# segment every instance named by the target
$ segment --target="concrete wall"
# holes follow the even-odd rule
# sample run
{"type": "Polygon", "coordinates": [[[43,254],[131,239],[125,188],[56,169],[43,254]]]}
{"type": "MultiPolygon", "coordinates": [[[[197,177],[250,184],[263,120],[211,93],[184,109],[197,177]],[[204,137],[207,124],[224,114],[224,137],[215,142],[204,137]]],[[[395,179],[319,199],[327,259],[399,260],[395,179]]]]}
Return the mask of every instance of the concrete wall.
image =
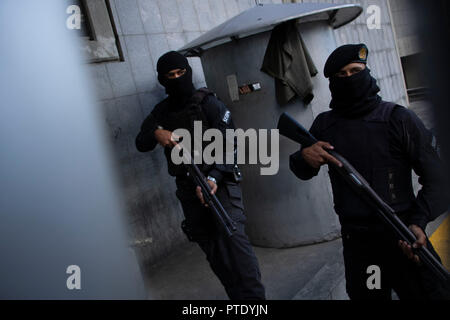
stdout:
{"type": "MultiPolygon", "coordinates": [[[[175,186],[172,178],[167,175],[165,160],[160,149],[143,155],[135,150],[134,140],[142,121],[156,103],[164,97],[164,89],[157,83],[155,67],[158,56],[169,50],[175,50],[229,18],[253,6],[256,2],[249,0],[110,0],[111,7],[125,61],[100,63],[88,65],[92,74],[116,154],[116,158],[121,170],[123,190],[127,201],[128,213],[127,218],[131,227],[130,239],[136,243],[137,252],[144,263],[153,263],[187,241],[181,231],[182,212],[174,194],[175,186]]],[[[385,99],[406,104],[404,85],[387,7],[386,0],[361,1],[365,9],[370,4],[378,4],[382,10],[382,28],[378,30],[368,30],[366,24],[367,15],[363,13],[355,22],[335,31],[338,44],[365,41],[370,49],[369,64],[378,80],[385,99]]],[[[197,87],[206,85],[199,59],[191,59],[191,64],[194,70],[194,82],[197,87]]],[[[265,0],[260,3],[281,3],[281,0],[265,0]]],[[[346,1],[333,1],[341,4],[346,1]]]]}
{"type": "MultiPolygon", "coordinates": [[[[279,169],[276,175],[261,175],[259,164],[240,165],[244,178],[242,183],[245,211],[248,219],[246,230],[253,243],[258,246],[276,248],[292,247],[331,240],[340,236],[340,227],[337,217],[334,213],[331,190],[327,170],[322,170],[318,176],[308,181],[300,181],[289,169],[289,156],[299,150],[299,145],[281,136],[278,153],[279,157],[279,169]]],[[[202,55],[201,59],[208,87],[218,94],[231,111],[236,126],[245,130],[275,128],[281,113],[287,112],[306,127],[310,127],[314,119],[314,114],[318,114],[329,102],[328,80],[320,75],[311,78],[315,97],[306,107],[300,99],[292,99],[288,104],[281,106],[276,101],[274,79],[260,70],[271,34],[271,31],[262,33],[209,49],[202,55]],[[226,78],[230,75],[235,75],[239,86],[248,83],[260,83],[261,90],[239,97],[239,101],[231,101],[226,78]]],[[[299,23],[299,32],[317,68],[321,71],[329,55],[336,47],[335,37],[327,21],[299,23]]]]}
{"type": "Polygon", "coordinates": [[[389,0],[392,15],[392,19],[396,36],[398,46],[399,50],[399,54],[401,57],[411,55],[420,52],[420,48],[416,22],[414,9],[411,0],[389,0]]]}

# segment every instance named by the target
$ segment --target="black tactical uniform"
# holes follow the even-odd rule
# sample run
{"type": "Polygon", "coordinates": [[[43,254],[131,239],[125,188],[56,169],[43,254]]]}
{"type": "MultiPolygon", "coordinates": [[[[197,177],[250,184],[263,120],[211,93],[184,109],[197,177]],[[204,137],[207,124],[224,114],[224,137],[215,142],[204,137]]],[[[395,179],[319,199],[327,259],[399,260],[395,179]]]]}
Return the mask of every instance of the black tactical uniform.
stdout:
{"type": "MultiPolygon", "coordinates": [[[[347,78],[337,79],[331,75],[350,62],[365,62],[367,55],[367,48],[363,45],[355,45],[337,49],[330,57],[325,67],[325,76],[331,76],[330,85],[333,99],[330,106],[333,110],[319,114],[309,131],[319,140],[328,142],[355,167],[369,183],[374,190],[391,206],[408,226],[414,224],[425,230],[427,223],[446,211],[448,204],[448,196],[441,162],[432,144],[432,135],[413,112],[403,107],[382,100],[377,94],[379,90],[374,79],[370,75],[368,68],[347,78]],[[418,175],[422,188],[416,197],[413,192],[411,176],[412,168],[418,175]],[[340,97],[341,92],[334,92],[340,84],[358,93],[348,92],[340,97]],[[333,59],[337,54],[341,58],[340,63],[333,59]],[[366,51],[361,55],[362,47],[366,51]]],[[[378,218],[371,208],[357,196],[331,166],[329,172],[332,186],[335,210],[341,220],[347,292],[351,299],[390,299],[392,287],[401,299],[414,299],[441,298],[445,297],[445,291],[432,277],[427,269],[418,266],[406,257],[398,246],[398,239],[378,218]],[[372,265],[378,265],[381,270],[381,289],[368,289],[366,282],[369,276],[366,269],[372,265]]],[[[290,168],[300,179],[307,180],[318,174],[319,170],[307,165],[300,151],[290,156],[290,168]]],[[[439,258],[428,241],[427,247],[439,258]]]]}
{"type": "MultiPolygon", "coordinates": [[[[166,156],[169,174],[176,178],[177,189],[176,194],[181,203],[185,219],[181,227],[191,241],[197,242],[206,255],[212,269],[223,285],[230,299],[242,300],[247,299],[265,299],[265,290],[260,281],[261,277],[257,260],[244,229],[245,219],[241,188],[236,178],[237,173],[237,166],[230,164],[198,165],[205,175],[216,179],[218,187],[216,195],[223,206],[234,222],[237,229],[232,237],[228,237],[217,224],[210,209],[202,205],[195,192],[196,186],[183,165],[175,165],[172,161],[170,155],[171,149],[166,147],[164,151],[166,156]]],[[[153,150],[157,144],[153,132],[159,127],[172,131],[179,128],[188,129],[193,137],[194,121],[201,121],[203,129],[214,128],[218,129],[225,135],[225,129],[234,129],[230,113],[222,102],[206,89],[194,90],[192,86],[191,71],[186,58],[175,52],[169,52],[161,57],[159,62],[169,60],[168,70],[179,68],[187,68],[187,73],[181,77],[184,82],[180,84],[180,91],[192,88],[183,97],[177,96],[170,85],[165,87],[169,97],[158,104],[144,121],[141,130],[136,139],[136,145],[139,151],[144,152],[153,150]]],[[[162,84],[167,85],[164,81],[159,77],[162,84]]],[[[165,71],[157,70],[160,74],[165,71]]]]}

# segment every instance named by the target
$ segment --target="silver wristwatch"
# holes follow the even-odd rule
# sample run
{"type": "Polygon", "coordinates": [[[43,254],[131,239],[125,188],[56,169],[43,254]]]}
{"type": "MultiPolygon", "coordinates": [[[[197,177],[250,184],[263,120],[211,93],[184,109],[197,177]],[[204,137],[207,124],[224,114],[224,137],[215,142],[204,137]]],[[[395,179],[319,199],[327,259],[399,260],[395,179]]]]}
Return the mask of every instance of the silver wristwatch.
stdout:
{"type": "Polygon", "coordinates": [[[217,185],[217,180],[213,177],[209,176],[208,175],[207,180],[209,180],[213,182],[217,185]]]}

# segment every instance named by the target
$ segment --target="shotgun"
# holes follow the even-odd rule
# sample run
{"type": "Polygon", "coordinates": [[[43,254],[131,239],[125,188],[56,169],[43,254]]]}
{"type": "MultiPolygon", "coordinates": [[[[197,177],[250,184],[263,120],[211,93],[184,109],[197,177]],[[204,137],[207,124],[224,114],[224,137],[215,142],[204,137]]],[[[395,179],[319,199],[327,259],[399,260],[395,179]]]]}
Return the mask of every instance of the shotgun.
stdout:
{"type": "MultiPolygon", "coordinates": [[[[376,213],[383,222],[396,234],[399,239],[411,244],[415,242],[416,237],[395,213],[395,212],[371,187],[361,174],[342,156],[337,152],[333,150],[325,150],[331,155],[342,163],[342,168],[332,163],[330,164],[338,173],[351,187],[356,193],[360,197],[371,207],[374,208],[376,213]]],[[[278,128],[280,134],[300,144],[304,147],[308,147],[318,142],[316,138],[300,124],[285,112],[279,117],[278,128]]],[[[425,266],[430,269],[437,278],[450,284],[450,274],[429,250],[425,247],[421,247],[417,249],[413,249],[425,266]]]]}

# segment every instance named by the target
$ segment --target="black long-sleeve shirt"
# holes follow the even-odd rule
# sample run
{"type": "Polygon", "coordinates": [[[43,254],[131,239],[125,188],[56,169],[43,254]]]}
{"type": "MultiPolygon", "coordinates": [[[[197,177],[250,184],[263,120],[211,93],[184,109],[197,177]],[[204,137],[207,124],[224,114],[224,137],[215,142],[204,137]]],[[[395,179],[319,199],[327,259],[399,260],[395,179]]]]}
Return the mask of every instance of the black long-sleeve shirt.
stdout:
{"type": "MultiPolygon", "coordinates": [[[[217,129],[223,134],[224,140],[224,150],[226,145],[226,129],[235,129],[231,114],[223,102],[212,95],[207,95],[201,103],[202,110],[206,117],[209,127],[217,129]]],[[[160,120],[164,113],[163,108],[168,106],[160,103],[151,112],[142,123],[140,132],[137,136],[135,141],[138,151],[143,152],[147,152],[153,150],[158,143],[154,136],[154,132],[158,127],[160,120]]],[[[234,164],[226,164],[224,160],[223,164],[214,163],[211,170],[207,174],[213,177],[219,182],[223,179],[224,174],[233,172],[234,164]]],[[[235,145],[236,141],[229,142],[235,145]]],[[[235,155],[232,156],[235,160],[235,155]]]]}
{"type": "MultiPolygon", "coordinates": [[[[447,182],[445,179],[444,168],[435,147],[435,140],[430,131],[426,129],[422,122],[413,111],[403,108],[394,108],[389,120],[389,148],[391,156],[406,159],[411,167],[419,177],[419,182],[422,186],[417,195],[408,218],[408,224],[415,224],[425,229],[427,223],[446,211],[448,207],[448,191],[447,182]]],[[[290,156],[290,168],[299,179],[308,180],[317,175],[319,170],[312,167],[302,158],[301,150],[290,156]]],[[[319,122],[315,120],[309,132],[319,140],[321,140],[321,130],[319,122]]]]}

